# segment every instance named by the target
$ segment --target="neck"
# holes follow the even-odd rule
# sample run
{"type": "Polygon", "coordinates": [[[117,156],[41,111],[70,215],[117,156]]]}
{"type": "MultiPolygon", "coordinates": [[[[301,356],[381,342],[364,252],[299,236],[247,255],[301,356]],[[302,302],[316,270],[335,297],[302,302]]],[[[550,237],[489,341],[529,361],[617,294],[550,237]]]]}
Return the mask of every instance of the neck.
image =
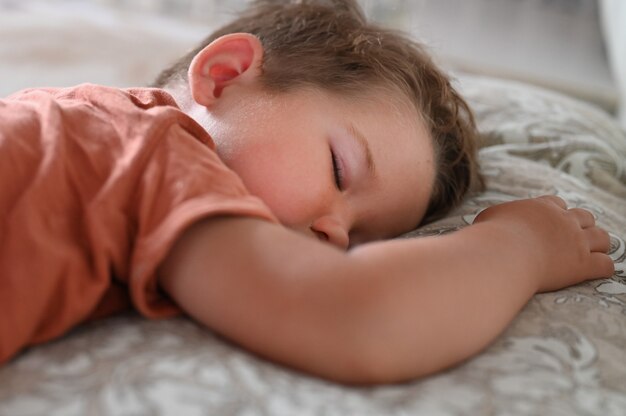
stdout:
{"type": "Polygon", "coordinates": [[[193,106],[193,100],[190,95],[187,86],[185,82],[181,81],[168,84],[161,88],[171,95],[174,99],[181,110],[186,113],[190,112],[193,106]]]}
{"type": "Polygon", "coordinates": [[[208,115],[206,108],[198,105],[192,98],[187,85],[185,81],[181,81],[168,83],[168,84],[161,88],[171,95],[180,109],[185,113],[192,118],[206,130],[210,135],[212,123],[210,118],[208,115]]]}

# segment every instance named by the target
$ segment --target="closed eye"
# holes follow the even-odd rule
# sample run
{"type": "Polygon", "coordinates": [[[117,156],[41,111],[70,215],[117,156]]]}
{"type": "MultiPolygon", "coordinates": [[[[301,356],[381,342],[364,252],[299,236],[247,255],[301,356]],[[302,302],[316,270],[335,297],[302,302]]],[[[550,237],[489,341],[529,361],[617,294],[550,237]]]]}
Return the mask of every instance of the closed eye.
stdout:
{"type": "Polygon", "coordinates": [[[335,180],[336,187],[341,191],[345,190],[344,189],[344,171],[343,167],[341,163],[334,152],[331,147],[331,156],[333,169],[333,173],[335,180]]]}

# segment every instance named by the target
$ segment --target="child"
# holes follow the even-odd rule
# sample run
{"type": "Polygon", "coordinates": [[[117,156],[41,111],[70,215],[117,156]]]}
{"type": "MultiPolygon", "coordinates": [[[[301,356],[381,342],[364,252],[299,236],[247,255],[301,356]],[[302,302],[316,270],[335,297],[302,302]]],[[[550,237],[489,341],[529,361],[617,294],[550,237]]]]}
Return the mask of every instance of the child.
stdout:
{"type": "Polygon", "coordinates": [[[462,361],[486,347],[534,294],[613,274],[608,237],[586,210],[568,209],[561,199],[550,196],[504,204],[483,211],[473,225],[451,235],[418,239],[382,241],[444,214],[461,201],[468,189],[480,187],[475,158],[475,133],[468,107],[420,47],[399,34],[368,24],[354,0],[301,3],[260,1],[159,77],[155,89],[124,90],[88,85],[65,89],[26,90],[0,102],[0,306],[0,361],[8,360],[24,347],[59,337],[77,324],[133,307],[148,318],[168,317],[182,311],[217,332],[264,357],[330,379],[348,383],[394,382],[429,374],[462,361]],[[449,262],[451,251],[463,259],[449,262]]]}

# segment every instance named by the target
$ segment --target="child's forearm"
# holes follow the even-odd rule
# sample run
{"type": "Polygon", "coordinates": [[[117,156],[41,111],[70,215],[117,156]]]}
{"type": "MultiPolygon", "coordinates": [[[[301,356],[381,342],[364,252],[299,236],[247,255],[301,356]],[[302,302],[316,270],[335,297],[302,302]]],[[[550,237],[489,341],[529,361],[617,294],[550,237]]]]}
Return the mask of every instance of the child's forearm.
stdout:
{"type": "Polygon", "coordinates": [[[364,330],[371,339],[367,345],[373,348],[368,352],[382,367],[378,377],[398,380],[431,373],[455,364],[477,353],[495,339],[537,290],[536,267],[532,253],[527,247],[519,250],[514,234],[498,229],[493,224],[479,224],[445,236],[393,241],[365,246],[350,254],[360,262],[372,297],[364,330]],[[384,273],[374,271],[386,268],[384,273]]]}

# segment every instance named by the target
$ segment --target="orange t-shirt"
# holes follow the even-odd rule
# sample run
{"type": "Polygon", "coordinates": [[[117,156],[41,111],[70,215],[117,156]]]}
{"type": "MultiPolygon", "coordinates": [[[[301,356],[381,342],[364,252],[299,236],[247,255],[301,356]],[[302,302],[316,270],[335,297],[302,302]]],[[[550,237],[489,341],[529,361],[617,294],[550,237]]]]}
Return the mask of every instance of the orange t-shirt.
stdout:
{"type": "Polygon", "coordinates": [[[154,272],[176,239],[189,225],[203,217],[218,215],[253,216],[276,222],[269,209],[257,198],[250,195],[237,175],[226,167],[216,154],[214,144],[204,129],[179,109],[170,95],[158,89],[117,89],[91,85],[82,85],[74,88],[26,90],[0,101],[0,362],[4,362],[25,346],[46,341],[59,336],[79,323],[133,306],[143,315],[154,318],[174,315],[180,310],[159,291],[154,272]]]}

